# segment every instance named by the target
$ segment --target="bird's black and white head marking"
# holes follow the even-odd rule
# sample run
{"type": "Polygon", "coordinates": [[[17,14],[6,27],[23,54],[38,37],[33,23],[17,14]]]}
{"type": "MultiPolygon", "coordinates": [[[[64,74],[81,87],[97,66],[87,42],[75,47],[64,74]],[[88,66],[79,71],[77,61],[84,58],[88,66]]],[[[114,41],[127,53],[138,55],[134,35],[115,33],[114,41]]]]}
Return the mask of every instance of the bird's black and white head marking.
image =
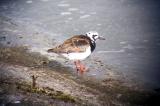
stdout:
{"type": "Polygon", "coordinates": [[[98,32],[94,31],[89,31],[91,32],[87,32],[86,35],[87,36],[93,41],[95,42],[99,37],[99,36],[98,32]]]}

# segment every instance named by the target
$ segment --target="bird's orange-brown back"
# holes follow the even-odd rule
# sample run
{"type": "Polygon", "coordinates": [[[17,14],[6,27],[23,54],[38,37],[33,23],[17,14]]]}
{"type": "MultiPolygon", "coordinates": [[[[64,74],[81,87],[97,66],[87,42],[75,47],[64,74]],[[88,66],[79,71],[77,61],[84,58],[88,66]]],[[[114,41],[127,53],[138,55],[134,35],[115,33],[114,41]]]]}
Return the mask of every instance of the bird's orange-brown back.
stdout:
{"type": "Polygon", "coordinates": [[[59,45],[56,47],[48,50],[48,52],[60,53],[64,53],[79,52],[84,52],[86,49],[90,44],[91,43],[90,38],[84,35],[76,35],[70,38],[65,41],[64,42],[63,44],[59,45]]]}

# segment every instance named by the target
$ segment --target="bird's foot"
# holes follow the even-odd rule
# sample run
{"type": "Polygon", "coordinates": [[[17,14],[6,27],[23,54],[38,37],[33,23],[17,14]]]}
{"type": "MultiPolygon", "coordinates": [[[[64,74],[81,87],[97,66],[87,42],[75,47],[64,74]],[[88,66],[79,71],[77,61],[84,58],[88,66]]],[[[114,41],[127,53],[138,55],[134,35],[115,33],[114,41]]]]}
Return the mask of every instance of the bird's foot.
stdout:
{"type": "Polygon", "coordinates": [[[75,65],[76,65],[77,72],[80,72],[82,74],[86,71],[86,67],[82,64],[81,65],[80,61],[75,61],[75,65]]]}
{"type": "Polygon", "coordinates": [[[86,67],[82,64],[80,64],[80,70],[79,70],[82,75],[86,70],[86,67]]]}

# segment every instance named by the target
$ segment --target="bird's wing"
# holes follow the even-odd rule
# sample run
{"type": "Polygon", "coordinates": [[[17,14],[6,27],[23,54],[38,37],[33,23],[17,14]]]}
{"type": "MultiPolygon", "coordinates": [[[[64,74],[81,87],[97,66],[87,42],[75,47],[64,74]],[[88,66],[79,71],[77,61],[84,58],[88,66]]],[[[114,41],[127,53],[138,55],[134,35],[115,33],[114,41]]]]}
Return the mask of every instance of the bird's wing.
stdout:
{"type": "Polygon", "coordinates": [[[78,35],[73,37],[69,39],[68,39],[62,44],[52,49],[49,49],[50,52],[61,53],[65,53],[80,52],[84,52],[90,44],[90,41],[86,36],[82,35],[78,35]]]}

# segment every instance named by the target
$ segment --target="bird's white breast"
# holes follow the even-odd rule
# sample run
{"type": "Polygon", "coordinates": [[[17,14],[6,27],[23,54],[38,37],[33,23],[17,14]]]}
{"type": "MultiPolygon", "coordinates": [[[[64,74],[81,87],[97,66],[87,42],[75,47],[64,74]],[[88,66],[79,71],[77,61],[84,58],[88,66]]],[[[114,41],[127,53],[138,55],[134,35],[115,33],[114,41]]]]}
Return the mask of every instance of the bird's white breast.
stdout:
{"type": "Polygon", "coordinates": [[[85,50],[87,51],[83,52],[78,53],[78,52],[74,53],[70,53],[66,54],[68,53],[63,53],[62,55],[70,60],[83,60],[88,57],[91,53],[91,47],[90,46],[85,50]]]}

